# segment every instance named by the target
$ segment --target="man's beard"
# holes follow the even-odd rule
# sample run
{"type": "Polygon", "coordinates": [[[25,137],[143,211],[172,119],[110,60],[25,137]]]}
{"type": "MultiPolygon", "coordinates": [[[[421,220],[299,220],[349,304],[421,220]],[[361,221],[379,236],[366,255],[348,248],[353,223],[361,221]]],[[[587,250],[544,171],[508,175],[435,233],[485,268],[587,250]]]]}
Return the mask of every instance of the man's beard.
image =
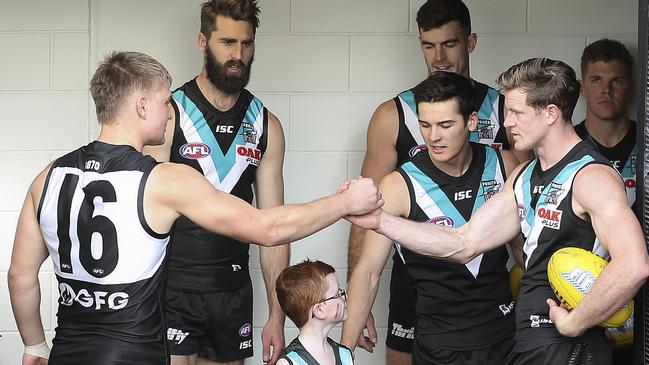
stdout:
{"type": "Polygon", "coordinates": [[[241,60],[229,60],[224,63],[220,63],[214,56],[210,48],[208,46],[205,52],[206,70],[208,80],[218,89],[226,94],[231,95],[238,93],[248,84],[250,76],[252,62],[254,61],[252,56],[247,66],[241,60]],[[227,68],[234,65],[238,66],[241,71],[240,75],[233,75],[228,73],[227,68]]]}

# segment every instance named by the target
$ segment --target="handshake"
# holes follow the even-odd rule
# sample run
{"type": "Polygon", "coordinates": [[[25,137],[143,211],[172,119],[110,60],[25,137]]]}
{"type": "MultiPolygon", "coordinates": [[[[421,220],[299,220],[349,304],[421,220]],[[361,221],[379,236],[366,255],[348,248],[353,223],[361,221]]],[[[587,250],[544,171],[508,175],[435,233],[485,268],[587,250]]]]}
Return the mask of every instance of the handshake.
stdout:
{"type": "Polygon", "coordinates": [[[347,198],[350,205],[349,214],[345,216],[346,220],[366,230],[374,230],[379,228],[381,221],[382,207],[384,203],[382,196],[372,179],[360,177],[343,182],[337,190],[337,193],[347,198]]]}

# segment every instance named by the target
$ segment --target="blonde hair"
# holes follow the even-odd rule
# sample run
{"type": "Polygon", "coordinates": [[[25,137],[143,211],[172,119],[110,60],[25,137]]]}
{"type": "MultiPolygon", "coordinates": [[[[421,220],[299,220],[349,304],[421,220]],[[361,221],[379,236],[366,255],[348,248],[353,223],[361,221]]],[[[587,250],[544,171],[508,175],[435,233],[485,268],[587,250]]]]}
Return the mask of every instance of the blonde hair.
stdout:
{"type": "Polygon", "coordinates": [[[165,67],[151,56],[138,52],[122,52],[114,51],[105,56],[90,81],[90,91],[96,107],[96,115],[100,123],[109,123],[114,120],[120,108],[131,94],[136,91],[152,92],[157,90],[161,84],[171,85],[172,79],[165,67]]]}

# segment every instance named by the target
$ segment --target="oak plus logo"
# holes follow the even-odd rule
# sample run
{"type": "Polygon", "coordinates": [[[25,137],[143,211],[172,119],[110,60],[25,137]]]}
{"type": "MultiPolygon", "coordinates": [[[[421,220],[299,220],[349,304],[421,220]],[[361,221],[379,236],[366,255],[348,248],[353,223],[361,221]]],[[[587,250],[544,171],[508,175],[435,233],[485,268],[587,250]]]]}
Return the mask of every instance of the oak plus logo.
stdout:
{"type": "Polygon", "coordinates": [[[555,210],[548,208],[538,208],[537,215],[540,220],[540,224],[541,224],[545,227],[550,228],[556,230],[560,230],[562,211],[560,210],[555,210]]]}
{"type": "Polygon", "coordinates": [[[237,155],[245,160],[249,165],[259,166],[261,158],[261,151],[258,149],[241,145],[237,145],[236,148],[237,155]]]}

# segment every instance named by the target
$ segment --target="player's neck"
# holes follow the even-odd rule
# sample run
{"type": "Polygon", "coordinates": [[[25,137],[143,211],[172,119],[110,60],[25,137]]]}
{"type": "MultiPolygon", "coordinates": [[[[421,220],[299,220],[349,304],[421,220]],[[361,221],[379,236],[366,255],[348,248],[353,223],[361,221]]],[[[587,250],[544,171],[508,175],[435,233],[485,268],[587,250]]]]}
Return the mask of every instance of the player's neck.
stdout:
{"type": "Polygon", "coordinates": [[[613,147],[619,143],[627,134],[631,124],[628,118],[628,114],[625,113],[613,120],[603,120],[588,112],[586,117],[585,126],[589,134],[600,144],[607,147],[613,147]]]}
{"type": "Polygon", "coordinates": [[[208,101],[217,109],[221,111],[228,111],[234,106],[238,99],[240,93],[238,92],[234,94],[227,94],[219,89],[207,78],[207,74],[204,69],[203,72],[196,77],[197,84],[201,92],[208,101]]]}
{"type": "Polygon", "coordinates": [[[556,123],[562,123],[554,128],[549,129],[548,132],[534,149],[535,153],[538,157],[542,170],[546,170],[558,163],[574,146],[581,142],[581,138],[576,133],[570,122],[559,120],[556,123]]]}
{"type": "Polygon", "coordinates": [[[137,133],[126,126],[130,124],[118,120],[108,125],[102,124],[99,136],[97,138],[98,141],[114,145],[129,145],[141,152],[144,146],[144,144],[141,139],[137,137],[137,133]]]}

